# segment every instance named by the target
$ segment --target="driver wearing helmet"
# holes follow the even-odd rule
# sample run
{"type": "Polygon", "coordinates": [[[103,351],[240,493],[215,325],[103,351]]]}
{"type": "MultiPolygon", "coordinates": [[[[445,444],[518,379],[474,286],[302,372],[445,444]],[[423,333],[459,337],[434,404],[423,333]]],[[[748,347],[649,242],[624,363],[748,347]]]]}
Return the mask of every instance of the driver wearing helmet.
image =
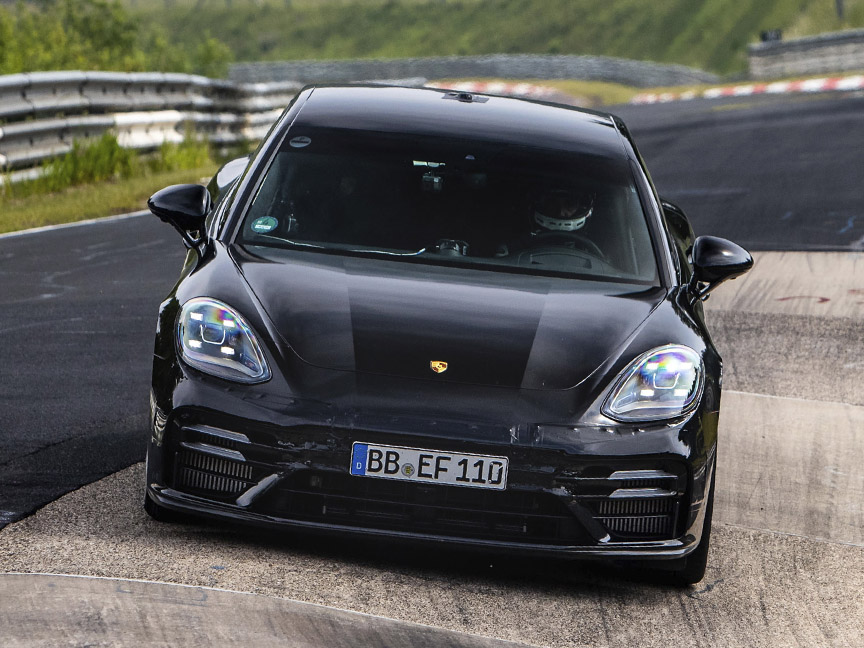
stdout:
{"type": "Polygon", "coordinates": [[[545,240],[564,241],[565,247],[568,234],[579,231],[593,214],[595,195],[591,192],[557,189],[545,193],[532,202],[530,209],[530,235],[510,244],[503,244],[498,247],[496,256],[507,256],[516,251],[538,246],[545,240]]]}
{"type": "Polygon", "coordinates": [[[573,232],[582,228],[593,211],[594,195],[586,192],[579,193],[565,190],[555,190],[545,194],[532,205],[532,236],[548,232],[573,232]]]}

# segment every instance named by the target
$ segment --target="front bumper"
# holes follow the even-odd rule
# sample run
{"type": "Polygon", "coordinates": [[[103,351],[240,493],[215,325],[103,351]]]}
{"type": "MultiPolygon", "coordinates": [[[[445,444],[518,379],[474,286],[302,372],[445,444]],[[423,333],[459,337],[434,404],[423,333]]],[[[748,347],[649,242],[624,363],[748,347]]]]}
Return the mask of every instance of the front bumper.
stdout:
{"type": "Polygon", "coordinates": [[[162,507],[178,512],[266,528],[362,538],[382,538],[419,544],[447,545],[456,548],[486,551],[511,555],[586,558],[649,559],[668,560],[684,557],[697,548],[698,540],[691,535],[676,539],[638,542],[612,543],[595,546],[560,545],[499,541],[465,537],[340,525],[288,519],[251,511],[235,505],[221,503],[155,485],[149,485],[147,491],[149,497],[162,507]]]}
{"type": "Polygon", "coordinates": [[[408,442],[404,432],[308,425],[278,426],[188,406],[165,413],[157,410],[148,456],[147,494],[156,504],[172,510],[267,527],[422,542],[513,554],[675,560],[694,550],[701,539],[706,493],[714,463],[714,446],[682,443],[682,438],[704,438],[698,416],[676,425],[625,433],[600,429],[567,430],[581,442],[568,448],[558,429],[497,441],[413,434],[408,442]],[[427,448],[434,450],[509,456],[510,472],[506,492],[349,476],[350,451],[353,441],[427,448]]]}

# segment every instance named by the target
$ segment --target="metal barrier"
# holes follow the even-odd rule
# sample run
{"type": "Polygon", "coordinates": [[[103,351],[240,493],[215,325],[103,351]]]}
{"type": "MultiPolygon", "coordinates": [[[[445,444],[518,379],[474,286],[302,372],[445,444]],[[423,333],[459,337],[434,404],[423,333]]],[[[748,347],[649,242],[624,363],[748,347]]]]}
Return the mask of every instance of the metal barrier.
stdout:
{"type": "Polygon", "coordinates": [[[0,170],[9,171],[27,169],[71,150],[74,140],[98,137],[108,131],[115,132],[121,146],[145,150],[158,148],[163,142],[180,142],[190,126],[198,134],[218,145],[228,145],[261,139],[302,85],[291,82],[241,84],[191,75],[167,73],[70,72],[46,72],[0,76],[0,170]]]}

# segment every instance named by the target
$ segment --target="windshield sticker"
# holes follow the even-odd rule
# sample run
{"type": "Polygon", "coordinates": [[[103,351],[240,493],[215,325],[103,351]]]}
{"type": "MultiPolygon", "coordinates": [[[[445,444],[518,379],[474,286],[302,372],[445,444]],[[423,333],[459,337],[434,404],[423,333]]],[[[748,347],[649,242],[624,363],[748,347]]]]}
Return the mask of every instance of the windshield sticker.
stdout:
{"type": "Polygon", "coordinates": [[[303,148],[307,146],[311,143],[311,138],[307,136],[299,136],[291,139],[289,143],[291,147],[298,148],[303,148]]]}
{"type": "Polygon", "coordinates": [[[278,225],[278,219],[268,216],[259,218],[253,221],[251,225],[252,230],[257,233],[268,233],[274,230],[278,225]]]}

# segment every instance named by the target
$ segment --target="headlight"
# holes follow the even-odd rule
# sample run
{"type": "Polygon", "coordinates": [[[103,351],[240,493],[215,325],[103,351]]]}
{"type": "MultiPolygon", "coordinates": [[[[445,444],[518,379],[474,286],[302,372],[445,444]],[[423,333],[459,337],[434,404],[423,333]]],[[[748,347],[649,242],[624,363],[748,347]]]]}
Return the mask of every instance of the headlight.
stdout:
{"type": "Polygon", "coordinates": [[[229,306],[216,300],[207,298],[194,298],[185,303],[180,312],[177,324],[177,340],[182,359],[191,366],[204,372],[229,380],[246,383],[256,383],[269,380],[271,373],[254,334],[243,318],[229,306]]]}
{"type": "Polygon", "coordinates": [[[653,350],[637,358],[619,380],[615,388],[603,407],[603,414],[620,421],[651,421],[672,418],[688,413],[695,407],[701,394],[704,380],[704,368],[700,355],[689,347],[678,345],[667,345],[653,350]]]}

